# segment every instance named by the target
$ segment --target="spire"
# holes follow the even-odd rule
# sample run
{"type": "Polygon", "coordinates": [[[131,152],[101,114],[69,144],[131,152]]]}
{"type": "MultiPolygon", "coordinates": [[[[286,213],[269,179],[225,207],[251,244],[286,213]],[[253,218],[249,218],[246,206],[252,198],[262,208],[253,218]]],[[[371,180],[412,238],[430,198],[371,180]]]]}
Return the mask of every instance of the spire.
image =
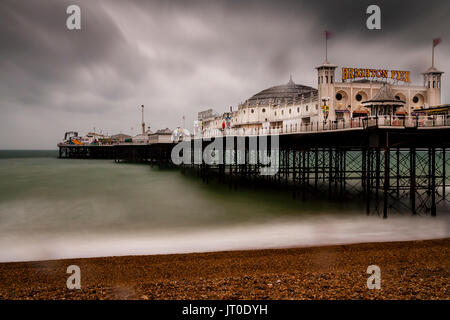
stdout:
{"type": "Polygon", "coordinates": [[[292,73],[290,76],[290,80],[288,81],[288,85],[295,85],[295,84],[292,78],[292,73]]]}

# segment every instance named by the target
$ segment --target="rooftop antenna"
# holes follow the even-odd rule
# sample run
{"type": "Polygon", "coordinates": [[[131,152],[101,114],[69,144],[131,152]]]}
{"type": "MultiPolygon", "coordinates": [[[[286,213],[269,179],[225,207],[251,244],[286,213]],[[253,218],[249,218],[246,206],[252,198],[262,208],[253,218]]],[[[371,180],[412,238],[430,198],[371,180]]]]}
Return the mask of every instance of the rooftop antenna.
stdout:
{"type": "Polygon", "coordinates": [[[144,105],[141,105],[142,111],[142,134],[145,134],[145,129],[144,114],[144,105]]]}

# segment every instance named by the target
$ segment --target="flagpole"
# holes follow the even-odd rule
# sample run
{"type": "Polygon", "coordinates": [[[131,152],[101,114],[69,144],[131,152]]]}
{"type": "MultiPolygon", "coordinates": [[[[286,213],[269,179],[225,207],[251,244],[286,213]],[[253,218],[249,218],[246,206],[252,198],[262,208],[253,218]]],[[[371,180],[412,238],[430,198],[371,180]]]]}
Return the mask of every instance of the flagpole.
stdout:
{"type": "Polygon", "coordinates": [[[434,50],[435,44],[434,46],[434,41],[433,39],[432,46],[432,67],[434,67],[434,50]]]}
{"type": "Polygon", "coordinates": [[[325,61],[327,61],[327,42],[328,38],[327,35],[327,31],[325,31],[325,43],[326,47],[325,45],[326,48],[325,61]]]}

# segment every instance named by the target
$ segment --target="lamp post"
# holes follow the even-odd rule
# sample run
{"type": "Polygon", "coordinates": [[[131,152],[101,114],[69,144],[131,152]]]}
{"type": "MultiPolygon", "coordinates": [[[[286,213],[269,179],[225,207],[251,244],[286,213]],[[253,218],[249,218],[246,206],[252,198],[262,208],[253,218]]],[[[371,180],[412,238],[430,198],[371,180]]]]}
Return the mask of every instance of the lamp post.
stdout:
{"type": "Polygon", "coordinates": [[[323,105],[322,107],[324,115],[324,122],[328,121],[327,120],[328,115],[328,111],[329,107],[328,108],[327,103],[330,99],[329,97],[325,97],[323,98],[322,99],[323,105]]]}

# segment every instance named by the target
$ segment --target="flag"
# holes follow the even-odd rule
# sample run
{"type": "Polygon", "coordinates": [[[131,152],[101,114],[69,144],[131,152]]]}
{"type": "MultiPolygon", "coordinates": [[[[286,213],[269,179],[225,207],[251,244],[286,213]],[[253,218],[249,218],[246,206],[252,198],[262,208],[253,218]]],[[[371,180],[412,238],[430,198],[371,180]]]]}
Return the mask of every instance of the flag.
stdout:
{"type": "Polygon", "coordinates": [[[441,38],[437,38],[433,39],[433,47],[435,47],[441,42],[441,38]]]}
{"type": "Polygon", "coordinates": [[[332,37],[332,33],[328,31],[325,31],[325,35],[326,39],[330,39],[332,37]]]}

